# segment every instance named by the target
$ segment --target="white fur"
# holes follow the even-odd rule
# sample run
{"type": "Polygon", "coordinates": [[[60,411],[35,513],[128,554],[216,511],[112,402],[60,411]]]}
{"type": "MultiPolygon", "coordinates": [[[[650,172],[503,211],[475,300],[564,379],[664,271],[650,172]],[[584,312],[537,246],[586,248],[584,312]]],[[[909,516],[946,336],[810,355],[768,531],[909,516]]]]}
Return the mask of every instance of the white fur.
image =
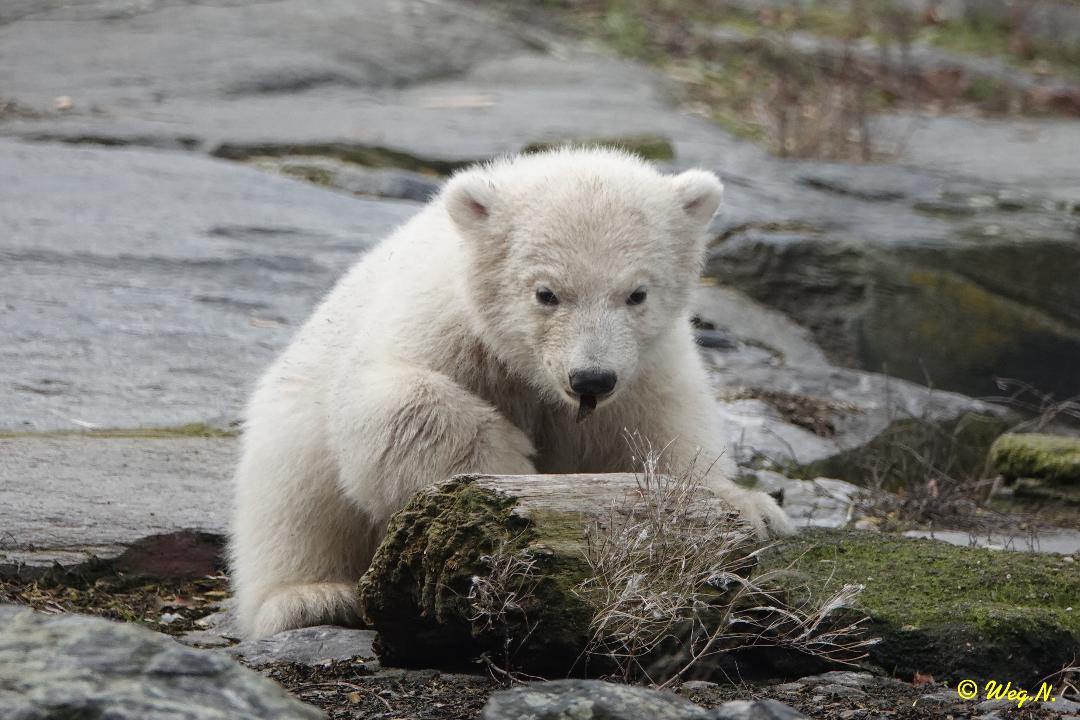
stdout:
{"type": "Polygon", "coordinates": [[[437,199],[360,260],[338,284],[259,383],[249,406],[236,487],[236,506],[231,545],[233,575],[242,634],[256,637],[299,626],[355,619],[354,588],[390,518],[420,487],[463,472],[505,474],[634,471],[623,430],[637,430],[659,447],[670,441],[672,462],[715,462],[709,483],[764,534],[790,532],[790,521],[768,496],[739,489],[726,478],[734,466],[719,444],[708,378],[691,333],[686,304],[702,263],[705,227],[722,199],[717,177],[701,170],[665,177],[642,161],[612,151],[569,150],[501,161],[456,175],[437,199]],[[599,367],[617,372],[616,391],[579,425],[567,378],[570,369],[599,367]],[[555,308],[536,301],[540,284],[559,295],[555,308]],[[625,298],[641,286],[648,291],[644,304],[628,306],[625,298]]]}

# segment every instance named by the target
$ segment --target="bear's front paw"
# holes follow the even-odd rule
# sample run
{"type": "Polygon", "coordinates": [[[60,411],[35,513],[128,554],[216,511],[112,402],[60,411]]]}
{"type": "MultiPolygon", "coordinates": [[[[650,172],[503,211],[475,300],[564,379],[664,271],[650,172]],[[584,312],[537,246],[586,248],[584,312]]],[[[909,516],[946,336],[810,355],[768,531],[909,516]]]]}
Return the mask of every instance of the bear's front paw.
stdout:
{"type": "Polygon", "coordinates": [[[509,423],[501,423],[484,434],[480,443],[481,448],[478,471],[495,475],[525,475],[536,474],[536,469],[531,457],[535,452],[532,443],[524,433],[509,423]]]}
{"type": "Polygon", "coordinates": [[[764,492],[743,490],[730,483],[726,483],[723,487],[713,488],[717,495],[739,512],[741,519],[753,528],[761,541],[773,537],[793,535],[797,528],[788,516],[773,498],[764,492]]]}

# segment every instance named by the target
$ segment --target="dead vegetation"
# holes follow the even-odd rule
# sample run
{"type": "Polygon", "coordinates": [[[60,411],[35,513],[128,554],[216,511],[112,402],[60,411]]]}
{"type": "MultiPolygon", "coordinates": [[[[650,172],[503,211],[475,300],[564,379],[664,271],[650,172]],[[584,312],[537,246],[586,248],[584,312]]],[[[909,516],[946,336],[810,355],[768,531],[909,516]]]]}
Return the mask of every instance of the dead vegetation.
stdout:
{"type": "Polygon", "coordinates": [[[893,2],[853,0],[849,3],[803,3],[763,4],[718,0],[691,3],[684,0],[518,0],[503,7],[534,22],[538,13],[557,28],[593,35],[623,54],[658,64],[683,87],[687,108],[718,121],[739,135],[759,141],[781,156],[868,161],[896,153],[895,139],[887,148],[874,131],[874,115],[883,111],[956,112],[992,114],[1080,114],[1080,91],[1073,84],[1040,86],[1020,77],[1036,78],[1056,72],[1069,79],[1074,73],[1076,48],[1033,40],[1024,17],[1018,14],[1004,22],[945,17],[934,11],[919,13],[893,2]],[[912,50],[918,44],[953,53],[956,61],[920,61],[912,50]],[[1002,58],[1008,71],[985,69],[978,59],[987,56],[1002,58]]]}
{"type": "Polygon", "coordinates": [[[754,388],[742,388],[723,393],[718,399],[727,402],[748,399],[761,400],[774,409],[786,422],[806,429],[820,437],[833,437],[836,433],[835,421],[838,414],[856,412],[857,408],[852,404],[797,394],[754,388]]]}
{"type": "Polygon", "coordinates": [[[539,581],[535,574],[536,558],[527,550],[512,552],[502,549],[480,558],[489,569],[489,573],[472,577],[467,600],[474,613],[470,618],[476,632],[497,632],[501,638],[502,656],[496,660],[487,655],[481,656],[481,660],[494,680],[508,686],[516,681],[530,678],[515,670],[515,657],[536,629],[538,624],[529,620],[526,608],[535,598],[535,592],[539,581]]]}
{"type": "Polygon", "coordinates": [[[1040,432],[1057,425],[1076,424],[1080,419],[1080,398],[1056,399],[1023,382],[1000,378],[997,385],[1004,393],[984,400],[1016,411],[1020,418],[1007,427],[984,416],[971,414],[949,423],[935,419],[928,411],[918,417],[898,410],[889,429],[858,457],[865,485],[876,492],[868,514],[900,525],[919,524],[932,529],[936,527],[966,530],[971,533],[973,544],[981,534],[995,532],[1021,538],[1028,547],[1036,547],[1039,527],[1054,523],[1037,506],[1026,513],[1017,507],[1003,508],[998,500],[1004,483],[992,468],[986,451],[993,439],[1003,432],[1040,432]]]}
{"type": "Polygon", "coordinates": [[[46,614],[79,613],[140,624],[171,636],[202,628],[200,620],[219,610],[223,601],[230,596],[227,578],[223,575],[180,581],[167,581],[136,577],[112,571],[103,563],[100,569],[93,565],[67,570],[58,565],[44,573],[33,577],[21,577],[17,574],[0,575],[0,602],[24,605],[46,614]]]}
{"type": "Polygon", "coordinates": [[[622,682],[646,682],[665,688],[721,654],[744,648],[784,647],[837,664],[855,663],[874,640],[863,637],[862,618],[853,619],[849,611],[862,588],[849,584],[832,597],[817,599],[786,585],[792,581],[783,573],[753,574],[762,548],[753,542],[753,532],[732,514],[703,512],[696,501],[703,473],[693,465],[675,472],[667,465],[663,454],[636,435],[630,440],[640,467],[638,494],[589,527],[587,553],[591,576],[574,590],[595,609],[588,652],[612,662],[622,682]],[[788,599],[797,595],[806,599],[794,605],[788,599]]]}

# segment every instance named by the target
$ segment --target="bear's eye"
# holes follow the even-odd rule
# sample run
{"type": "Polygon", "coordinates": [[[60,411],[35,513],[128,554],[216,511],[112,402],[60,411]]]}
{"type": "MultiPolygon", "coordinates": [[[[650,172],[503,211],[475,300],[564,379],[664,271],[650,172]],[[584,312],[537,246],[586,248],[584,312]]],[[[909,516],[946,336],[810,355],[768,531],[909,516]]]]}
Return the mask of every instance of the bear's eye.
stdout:
{"type": "Polygon", "coordinates": [[[647,294],[645,287],[640,287],[631,293],[627,299],[627,304],[633,306],[642,304],[646,300],[647,294]]]}
{"type": "Polygon", "coordinates": [[[536,291],[536,299],[540,304],[548,306],[554,306],[559,304],[558,298],[553,291],[546,287],[541,286],[536,291]]]}

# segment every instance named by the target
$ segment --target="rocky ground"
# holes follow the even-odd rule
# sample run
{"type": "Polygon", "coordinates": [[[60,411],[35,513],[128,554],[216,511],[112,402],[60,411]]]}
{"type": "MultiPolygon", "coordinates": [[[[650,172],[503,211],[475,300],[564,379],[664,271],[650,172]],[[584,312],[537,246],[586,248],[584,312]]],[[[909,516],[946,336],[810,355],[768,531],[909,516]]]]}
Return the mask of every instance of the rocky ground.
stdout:
{"type": "MultiPolygon", "coordinates": [[[[727,184],[727,209],[716,221],[707,277],[696,301],[700,342],[714,372],[717,407],[745,480],[782,493],[801,524],[934,532],[955,542],[1038,549],[1040,532],[1056,563],[1080,550],[1075,502],[1059,483],[1019,481],[1004,514],[971,509],[968,495],[995,436],[1022,421],[1014,407],[969,398],[998,393],[993,375],[1017,378],[1061,399],[1080,393],[1074,370],[1080,354],[1077,230],[1080,124],[1073,119],[883,115],[876,122],[907,133],[903,152],[889,162],[861,164],[779,159],[678,103],[679,90],[662,72],[551,30],[559,24],[514,22],[488,5],[416,0],[394,3],[230,0],[222,3],[108,0],[79,3],[21,0],[0,7],[0,338],[0,556],[3,600],[54,614],[74,611],[145,624],[204,648],[233,644],[215,616],[228,589],[219,562],[240,407],[253,379],[357,254],[416,211],[449,171],[469,161],[563,139],[603,139],[641,150],[665,165],[716,168],[727,184]],[[76,571],[41,574],[56,560],[76,571]],[[105,568],[83,561],[120,557],[105,568]],[[941,499],[953,484],[965,492],[941,499]]],[[[354,647],[370,641],[348,636],[328,666],[325,637],[305,662],[286,659],[295,637],[255,663],[298,696],[340,717],[469,717],[497,686],[489,677],[385,669],[354,647]]],[[[804,680],[800,686],[698,686],[680,691],[707,708],[735,698],[774,697],[818,718],[975,716],[937,685],[912,685],[914,667],[897,682],[875,679],[804,680]]],[[[1024,708],[1001,717],[1049,717],[1052,710],[1024,708]]],[[[1032,394],[1035,412],[1062,408],[1032,394]]],[[[232,673],[212,660],[202,673],[232,673]]]]}

